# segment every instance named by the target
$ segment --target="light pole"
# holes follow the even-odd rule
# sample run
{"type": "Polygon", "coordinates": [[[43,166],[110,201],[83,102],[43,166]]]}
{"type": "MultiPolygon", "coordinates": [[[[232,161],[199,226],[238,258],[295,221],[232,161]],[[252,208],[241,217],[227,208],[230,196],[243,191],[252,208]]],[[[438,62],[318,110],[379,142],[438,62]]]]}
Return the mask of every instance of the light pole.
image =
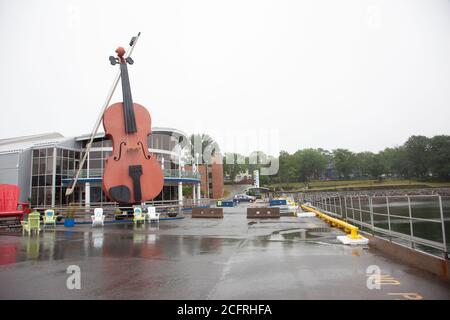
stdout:
{"type": "Polygon", "coordinates": [[[182,177],[182,163],[181,156],[181,152],[180,150],[179,167],[179,174],[178,191],[178,200],[180,208],[180,210],[183,203],[183,187],[181,179],[182,177]]]}
{"type": "MultiPolygon", "coordinates": [[[[197,197],[200,203],[201,194],[200,181],[197,185],[197,197]]],[[[199,155],[198,151],[195,155],[196,159],[197,172],[199,172],[198,166],[199,166],[199,155]]],[[[194,188],[195,190],[195,186],[194,184],[194,188]]]]}

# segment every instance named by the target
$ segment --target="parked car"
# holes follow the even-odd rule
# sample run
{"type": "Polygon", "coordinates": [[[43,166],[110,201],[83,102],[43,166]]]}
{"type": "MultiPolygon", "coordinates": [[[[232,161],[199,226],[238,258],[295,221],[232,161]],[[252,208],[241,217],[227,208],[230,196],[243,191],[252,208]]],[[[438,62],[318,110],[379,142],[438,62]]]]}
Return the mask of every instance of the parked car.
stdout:
{"type": "Polygon", "coordinates": [[[233,200],[236,202],[254,202],[256,199],[256,197],[244,194],[238,194],[234,196],[233,200]]]}

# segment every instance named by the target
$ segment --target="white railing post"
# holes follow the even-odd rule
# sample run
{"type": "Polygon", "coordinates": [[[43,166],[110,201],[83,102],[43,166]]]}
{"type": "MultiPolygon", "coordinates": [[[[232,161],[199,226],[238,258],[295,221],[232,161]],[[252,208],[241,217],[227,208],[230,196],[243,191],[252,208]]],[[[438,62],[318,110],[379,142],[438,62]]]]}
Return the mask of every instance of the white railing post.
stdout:
{"type": "Polygon", "coordinates": [[[438,195],[440,212],[441,221],[442,233],[443,244],[444,252],[444,258],[447,259],[448,259],[448,255],[446,238],[445,229],[445,221],[443,213],[443,208],[441,195],[438,195]]]}
{"type": "Polygon", "coordinates": [[[410,223],[410,230],[411,246],[414,250],[415,247],[413,239],[413,227],[412,214],[410,198],[411,197],[407,196],[408,202],[408,207],[410,223]]]}
{"type": "Polygon", "coordinates": [[[373,210],[373,206],[372,199],[374,198],[369,196],[369,209],[371,221],[372,229],[372,234],[374,234],[374,225],[373,210]]]}
{"type": "Polygon", "coordinates": [[[387,214],[388,224],[389,236],[389,240],[392,241],[391,223],[390,218],[390,213],[389,202],[389,198],[390,197],[386,196],[386,202],[387,214]]]}
{"type": "Polygon", "coordinates": [[[351,196],[350,195],[351,204],[352,212],[353,222],[355,222],[355,214],[353,201],[353,197],[351,196]]]}
{"type": "Polygon", "coordinates": [[[360,222],[360,226],[362,230],[362,211],[361,200],[360,195],[358,195],[359,207],[360,222]]]}
{"type": "Polygon", "coordinates": [[[344,196],[344,202],[345,212],[345,216],[346,222],[348,217],[347,201],[347,196],[344,196]]]}

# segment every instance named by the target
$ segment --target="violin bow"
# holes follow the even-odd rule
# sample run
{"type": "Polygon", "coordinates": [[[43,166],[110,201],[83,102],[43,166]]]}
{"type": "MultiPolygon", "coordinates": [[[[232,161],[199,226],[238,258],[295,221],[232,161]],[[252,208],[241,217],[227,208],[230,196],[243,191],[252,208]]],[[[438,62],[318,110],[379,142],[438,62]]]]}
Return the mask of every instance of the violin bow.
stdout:
{"type": "MultiPolygon", "coordinates": [[[[80,174],[91,148],[94,139],[97,133],[99,127],[102,121],[103,115],[106,109],[109,105],[113,94],[117,86],[121,76],[120,69],[115,77],[106,99],[94,127],[89,141],[87,145],[86,144],[86,149],[83,157],[79,165],[79,167],[73,179],[72,186],[66,189],[65,195],[70,196],[73,192],[76,186],[80,174]]],[[[132,38],[129,44],[130,47],[128,51],[125,55],[125,58],[130,57],[137,42],[141,33],[140,32],[132,38]]]]}

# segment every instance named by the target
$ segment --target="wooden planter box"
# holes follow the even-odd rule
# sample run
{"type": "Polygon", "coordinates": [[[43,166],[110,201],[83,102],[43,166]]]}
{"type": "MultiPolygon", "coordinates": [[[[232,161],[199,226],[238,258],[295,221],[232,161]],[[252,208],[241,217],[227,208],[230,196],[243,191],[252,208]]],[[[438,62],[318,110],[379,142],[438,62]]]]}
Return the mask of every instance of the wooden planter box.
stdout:
{"type": "Polygon", "coordinates": [[[223,218],[223,208],[193,208],[192,211],[192,218],[223,218]]]}
{"type": "Polygon", "coordinates": [[[260,207],[262,208],[254,207],[248,207],[247,210],[247,218],[280,218],[280,208],[278,207],[260,207]]]}

